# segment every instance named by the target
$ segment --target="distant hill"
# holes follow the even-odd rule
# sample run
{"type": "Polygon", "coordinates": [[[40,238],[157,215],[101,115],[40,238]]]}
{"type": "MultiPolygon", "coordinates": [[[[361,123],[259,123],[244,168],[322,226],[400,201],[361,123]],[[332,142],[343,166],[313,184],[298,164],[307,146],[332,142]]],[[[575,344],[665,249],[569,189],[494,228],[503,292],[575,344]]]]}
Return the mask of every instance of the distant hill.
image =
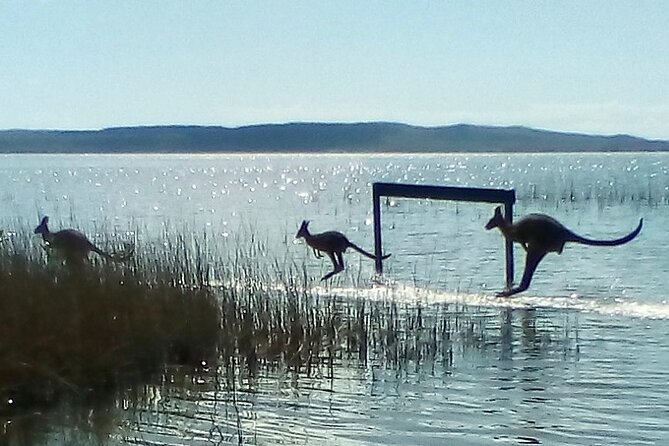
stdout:
{"type": "Polygon", "coordinates": [[[649,140],[625,135],[605,136],[554,132],[521,127],[493,127],[462,124],[436,127],[422,127],[396,123],[375,122],[371,123],[297,123],[256,125],[233,128],[208,126],[176,126],[124,127],[85,131],[33,130],[0,130],[0,153],[109,153],[198,152],[212,153],[227,152],[492,152],[574,152],[669,151],[669,141],[649,140]]]}

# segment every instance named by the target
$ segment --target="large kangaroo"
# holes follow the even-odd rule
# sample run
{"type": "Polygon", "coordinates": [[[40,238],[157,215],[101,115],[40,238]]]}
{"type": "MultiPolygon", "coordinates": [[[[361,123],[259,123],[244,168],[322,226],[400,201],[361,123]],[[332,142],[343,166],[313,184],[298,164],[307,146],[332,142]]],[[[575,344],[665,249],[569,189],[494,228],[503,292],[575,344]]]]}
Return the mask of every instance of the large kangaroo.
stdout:
{"type": "Polygon", "coordinates": [[[508,223],[503,217],[501,207],[496,207],[494,215],[484,227],[488,230],[498,227],[506,239],[521,244],[526,252],[526,260],[524,272],[519,286],[496,294],[500,296],[510,296],[526,290],[529,286],[534,273],[537,267],[546,254],[550,252],[562,253],[565,243],[574,242],[594,246],[618,246],[633,240],[639,233],[642,227],[643,219],[639,221],[637,228],[627,235],[621,238],[612,240],[594,240],[579,236],[550,216],[542,214],[529,214],[513,224],[508,223]]]}
{"type": "Polygon", "coordinates": [[[113,255],[103,251],[93,244],[84,234],[77,230],[73,229],[65,229],[55,232],[51,232],[48,227],[49,218],[45,215],[34,231],[35,234],[40,234],[49,247],[61,252],[64,256],[67,264],[80,265],[88,256],[89,252],[93,252],[106,259],[118,262],[124,261],[131,257],[133,253],[133,249],[121,255],[113,255]]]}
{"type": "MultiPolygon", "coordinates": [[[[321,282],[344,270],[343,254],[349,247],[372,259],[376,259],[376,256],[366,251],[349,241],[345,235],[337,231],[329,231],[317,234],[310,234],[308,227],[309,221],[303,221],[297,233],[295,238],[304,238],[308,246],[312,248],[316,258],[322,258],[321,252],[325,252],[330,258],[334,266],[334,270],[322,277],[321,282]]],[[[392,254],[382,255],[382,259],[388,258],[392,254]]]]}

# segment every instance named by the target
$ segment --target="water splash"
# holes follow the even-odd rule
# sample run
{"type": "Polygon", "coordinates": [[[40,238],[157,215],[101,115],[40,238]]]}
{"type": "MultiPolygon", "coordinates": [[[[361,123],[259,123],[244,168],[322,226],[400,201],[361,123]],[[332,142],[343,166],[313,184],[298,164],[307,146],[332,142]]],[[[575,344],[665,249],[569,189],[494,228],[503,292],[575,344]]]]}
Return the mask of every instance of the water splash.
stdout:
{"type": "Polygon", "coordinates": [[[344,298],[365,298],[373,301],[386,300],[392,300],[407,303],[442,304],[457,304],[488,308],[503,308],[520,309],[543,308],[570,311],[576,311],[594,313],[609,316],[614,316],[655,319],[669,319],[669,303],[645,303],[636,301],[617,299],[613,302],[584,298],[574,294],[568,297],[555,297],[524,295],[517,296],[510,298],[500,298],[491,294],[459,292],[417,287],[400,283],[375,285],[371,288],[341,287],[316,287],[312,290],[319,295],[333,295],[344,298]]]}

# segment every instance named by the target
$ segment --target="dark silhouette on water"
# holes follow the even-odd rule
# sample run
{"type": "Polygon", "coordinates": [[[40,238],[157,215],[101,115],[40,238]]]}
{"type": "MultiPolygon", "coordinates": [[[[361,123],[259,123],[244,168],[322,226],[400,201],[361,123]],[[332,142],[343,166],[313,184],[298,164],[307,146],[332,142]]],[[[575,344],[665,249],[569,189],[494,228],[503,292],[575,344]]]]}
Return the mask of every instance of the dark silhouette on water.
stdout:
{"type": "Polygon", "coordinates": [[[65,229],[55,232],[51,232],[48,227],[49,218],[45,215],[34,231],[35,235],[40,233],[48,248],[54,249],[63,255],[68,265],[81,265],[91,251],[106,259],[117,262],[121,262],[129,259],[135,250],[133,248],[121,255],[111,254],[103,251],[93,244],[84,234],[77,230],[73,229],[65,229]]]}
{"type": "Polygon", "coordinates": [[[494,215],[484,227],[488,230],[498,227],[506,239],[521,244],[526,252],[526,260],[524,272],[519,286],[504,290],[496,295],[501,296],[510,296],[526,290],[529,286],[534,273],[537,267],[546,254],[550,252],[562,253],[565,243],[572,242],[593,246],[618,246],[633,240],[639,233],[643,224],[643,218],[639,222],[637,228],[627,235],[621,238],[612,240],[594,240],[579,236],[550,216],[542,214],[530,214],[524,217],[517,222],[512,224],[507,221],[502,214],[501,207],[496,207],[494,215]]]}
{"type": "MultiPolygon", "coordinates": [[[[317,234],[310,234],[308,227],[309,221],[303,221],[296,235],[296,238],[304,238],[308,246],[312,248],[316,258],[322,258],[322,252],[325,252],[330,258],[334,266],[334,270],[322,277],[321,280],[326,280],[344,270],[343,254],[349,247],[372,259],[376,259],[376,256],[366,251],[348,240],[346,236],[337,231],[329,231],[317,234]]],[[[381,259],[387,259],[392,254],[383,255],[381,259]]]]}

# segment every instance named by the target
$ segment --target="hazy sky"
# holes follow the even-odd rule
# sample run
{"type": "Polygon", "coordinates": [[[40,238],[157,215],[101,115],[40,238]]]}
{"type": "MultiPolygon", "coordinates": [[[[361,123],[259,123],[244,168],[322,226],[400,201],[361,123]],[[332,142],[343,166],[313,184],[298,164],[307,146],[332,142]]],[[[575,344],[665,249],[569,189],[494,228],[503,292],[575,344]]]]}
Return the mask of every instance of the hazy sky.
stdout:
{"type": "Polygon", "coordinates": [[[0,0],[0,128],[95,128],[132,125],[186,124],[235,126],[256,123],[299,121],[397,121],[420,125],[443,125],[463,122],[496,125],[518,125],[590,133],[627,133],[644,137],[669,139],[669,1],[620,0],[480,1],[263,1],[115,1],[107,0],[55,1],[0,0]]]}

